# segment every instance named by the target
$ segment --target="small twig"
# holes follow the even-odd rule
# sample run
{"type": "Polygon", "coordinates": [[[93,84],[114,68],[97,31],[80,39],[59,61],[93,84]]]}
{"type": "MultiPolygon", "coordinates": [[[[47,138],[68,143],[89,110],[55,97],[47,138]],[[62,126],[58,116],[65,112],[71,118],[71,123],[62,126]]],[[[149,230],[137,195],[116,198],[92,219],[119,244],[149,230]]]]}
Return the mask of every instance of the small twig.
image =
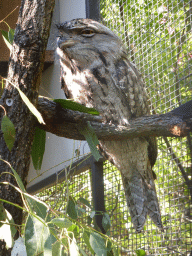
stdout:
{"type": "Polygon", "coordinates": [[[3,22],[4,22],[4,20],[8,18],[19,6],[17,6],[14,10],[10,12],[7,16],[0,21],[0,23],[3,22]]]}
{"type": "Polygon", "coordinates": [[[0,104],[1,109],[2,107],[6,116],[7,114],[6,109],[1,105],[0,104]]]}

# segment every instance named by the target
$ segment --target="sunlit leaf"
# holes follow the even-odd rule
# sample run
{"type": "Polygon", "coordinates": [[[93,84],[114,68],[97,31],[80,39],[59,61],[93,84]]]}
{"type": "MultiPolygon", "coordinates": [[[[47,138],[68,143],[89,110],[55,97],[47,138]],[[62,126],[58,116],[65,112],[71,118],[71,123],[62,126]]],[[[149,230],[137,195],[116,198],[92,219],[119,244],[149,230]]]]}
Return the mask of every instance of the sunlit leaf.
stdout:
{"type": "Polygon", "coordinates": [[[0,30],[3,38],[6,44],[10,51],[12,46],[11,44],[13,43],[10,42],[8,32],[3,30],[0,30]]]}
{"type": "Polygon", "coordinates": [[[136,250],[136,252],[137,256],[145,256],[146,254],[144,250],[143,249],[140,249],[136,250]]]}
{"type": "Polygon", "coordinates": [[[13,245],[14,240],[13,239],[14,236],[17,231],[13,225],[11,224],[14,224],[14,221],[10,213],[4,208],[2,203],[0,201],[0,212],[1,216],[0,217],[0,221],[2,221],[5,223],[1,223],[0,228],[0,241],[1,239],[5,240],[7,249],[12,247],[13,245]]]}
{"type": "Polygon", "coordinates": [[[77,237],[78,239],[79,234],[79,230],[80,230],[78,225],[72,224],[67,230],[70,232],[68,233],[72,232],[76,239],[77,237]]]}
{"type": "Polygon", "coordinates": [[[51,224],[52,223],[59,227],[60,228],[69,228],[73,223],[67,218],[55,218],[51,220],[51,224]]]}
{"type": "Polygon", "coordinates": [[[52,244],[50,238],[50,233],[49,228],[43,220],[41,218],[41,221],[33,216],[29,215],[27,221],[25,228],[25,244],[28,256],[33,256],[38,254],[39,253],[46,252],[46,255],[52,255],[51,252],[52,248],[51,250],[52,244]]]}
{"type": "Polygon", "coordinates": [[[69,246],[69,251],[71,256],[80,256],[78,247],[76,242],[76,238],[75,240],[74,236],[69,246]]]}
{"type": "Polygon", "coordinates": [[[18,255],[23,256],[27,256],[27,253],[26,248],[24,243],[24,239],[21,237],[20,237],[16,240],[15,240],[13,248],[11,251],[11,256],[16,256],[18,255]]]}
{"type": "Polygon", "coordinates": [[[25,103],[29,109],[37,119],[38,120],[40,124],[45,124],[41,114],[37,109],[29,100],[25,94],[20,90],[20,88],[14,85],[13,85],[18,91],[22,99],[25,103]]]}

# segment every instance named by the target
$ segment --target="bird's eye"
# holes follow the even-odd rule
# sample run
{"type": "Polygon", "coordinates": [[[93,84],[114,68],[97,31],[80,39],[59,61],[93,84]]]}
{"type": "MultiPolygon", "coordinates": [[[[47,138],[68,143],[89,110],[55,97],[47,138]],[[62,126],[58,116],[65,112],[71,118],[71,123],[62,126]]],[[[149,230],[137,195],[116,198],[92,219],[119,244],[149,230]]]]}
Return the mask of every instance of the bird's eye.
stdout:
{"type": "Polygon", "coordinates": [[[86,37],[90,37],[94,36],[95,33],[94,30],[90,29],[85,29],[81,31],[81,35],[86,37]]]}

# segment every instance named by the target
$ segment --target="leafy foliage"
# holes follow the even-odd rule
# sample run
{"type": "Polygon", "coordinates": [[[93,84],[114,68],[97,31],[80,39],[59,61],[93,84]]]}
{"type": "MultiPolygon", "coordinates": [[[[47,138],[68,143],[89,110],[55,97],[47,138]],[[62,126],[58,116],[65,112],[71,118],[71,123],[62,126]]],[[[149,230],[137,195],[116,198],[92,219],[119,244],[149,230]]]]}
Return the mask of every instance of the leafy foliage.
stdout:
{"type": "MultiPolygon", "coordinates": [[[[80,198],[76,201],[73,197],[69,196],[64,205],[66,205],[66,211],[57,213],[47,205],[35,197],[26,193],[24,186],[17,172],[10,166],[20,189],[14,186],[15,189],[21,193],[24,204],[23,210],[27,212],[28,216],[24,225],[24,241],[27,255],[31,256],[39,254],[50,255],[59,255],[64,256],[69,254],[72,255],[87,255],[80,245],[79,240],[80,236],[82,238],[92,254],[95,254],[99,256],[106,255],[113,255],[110,253],[113,249],[112,244],[112,240],[110,241],[109,237],[105,236],[92,228],[92,227],[79,222],[79,216],[86,212],[84,205],[88,210],[89,215],[90,213],[90,208],[93,210],[89,201],[84,198],[80,198]],[[78,200],[81,205],[81,207],[77,202],[78,200]]],[[[0,216],[1,230],[6,230],[10,229],[8,236],[4,237],[8,246],[12,248],[13,238],[16,229],[12,226],[13,222],[10,218],[7,223],[7,214],[1,202],[5,200],[0,199],[0,216]]],[[[105,218],[109,219],[106,215],[105,218]]],[[[114,253],[116,250],[115,246],[114,253]]]]}

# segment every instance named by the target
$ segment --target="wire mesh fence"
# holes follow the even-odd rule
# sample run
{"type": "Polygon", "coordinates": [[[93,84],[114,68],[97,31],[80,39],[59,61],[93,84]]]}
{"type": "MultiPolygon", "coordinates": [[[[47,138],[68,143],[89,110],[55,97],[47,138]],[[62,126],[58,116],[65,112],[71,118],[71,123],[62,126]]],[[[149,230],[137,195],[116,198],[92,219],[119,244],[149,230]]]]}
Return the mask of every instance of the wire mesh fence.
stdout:
{"type": "MultiPolygon", "coordinates": [[[[165,113],[180,105],[191,99],[192,61],[192,1],[178,0],[171,1],[149,0],[132,1],[120,0],[100,0],[101,21],[120,36],[127,47],[130,59],[137,65],[143,75],[146,82],[146,86],[151,102],[151,113],[165,113]]],[[[128,211],[120,175],[119,171],[106,161],[104,164],[104,176],[105,208],[110,217],[111,221],[110,235],[121,247],[121,255],[135,255],[135,251],[139,248],[143,248],[147,255],[192,255],[192,203],[191,199],[192,193],[192,148],[191,135],[183,139],[168,138],[158,138],[158,157],[155,165],[154,170],[157,175],[156,186],[165,232],[162,233],[148,220],[142,233],[136,234],[131,223],[131,218],[128,211]]],[[[88,170],[80,174],[76,175],[71,178],[70,183],[59,184],[42,192],[39,196],[44,199],[60,211],[65,211],[67,191],[77,200],[79,197],[84,198],[93,203],[92,198],[91,170],[88,170]]],[[[82,217],[85,223],[90,223],[87,216],[82,210],[82,217]]]]}
{"type": "MultiPolygon", "coordinates": [[[[122,39],[127,47],[130,58],[137,66],[140,70],[146,81],[146,86],[151,102],[151,113],[165,113],[180,105],[191,99],[192,61],[192,1],[150,1],[146,0],[136,1],[128,1],[124,0],[114,1],[104,1],[100,1],[101,7],[101,18],[102,22],[119,35],[122,39]]],[[[190,194],[192,173],[191,157],[192,155],[191,139],[190,134],[187,138],[179,139],[174,139],[158,138],[158,145],[159,152],[154,170],[158,176],[156,184],[162,216],[165,228],[165,233],[161,235],[149,221],[144,235],[136,235],[129,230],[125,244],[127,248],[145,247],[148,251],[148,255],[190,255],[191,247],[191,236],[192,222],[190,194]]],[[[123,214],[123,219],[130,218],[128,214],[123,214]]]]}

